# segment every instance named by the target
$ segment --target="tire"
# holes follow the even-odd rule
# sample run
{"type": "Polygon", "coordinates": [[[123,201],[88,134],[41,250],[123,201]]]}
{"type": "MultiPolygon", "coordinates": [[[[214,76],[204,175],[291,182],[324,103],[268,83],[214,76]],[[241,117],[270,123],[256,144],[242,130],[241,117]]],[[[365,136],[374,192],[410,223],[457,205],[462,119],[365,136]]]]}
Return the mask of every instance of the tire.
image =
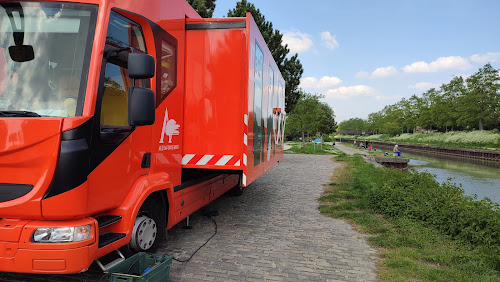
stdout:
{"type": "Polygon", "coordinates": [[[166,223],[162,219],[167,218],[160,212],[165,210],[157,200],[153,198],[147,198],[139,210],[138,214],[137,214],[133,229],[131,239],[128,245],[124,246],[122,251],[128,255],[132,255],[138,252],[143,252],[154,253],[158,248],[160,241],[166,237],[166,230],[165,232],[166,223]]]}
{"type": "Polygon", "coordinates": [[[243,191],[242,178],[242,174],[240,174],[238,184],[236,186],[229,190],[229,194],[232,196],[237,197],[243,195],[243,191]]]}

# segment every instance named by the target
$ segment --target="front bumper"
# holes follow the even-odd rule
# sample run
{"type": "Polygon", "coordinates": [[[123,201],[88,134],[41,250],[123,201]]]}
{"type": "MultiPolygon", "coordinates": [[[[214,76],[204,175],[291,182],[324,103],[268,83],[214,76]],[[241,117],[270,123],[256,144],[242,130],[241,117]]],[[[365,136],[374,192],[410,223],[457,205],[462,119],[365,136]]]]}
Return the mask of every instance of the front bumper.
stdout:
{"type": "Polygon", "coordinates": [[[0,258],[0,271],[5,272],[40,273],[57,273],[61,274],[66,273],[78,273],[84,271],[86,271],[94,259],[90,254],[92,246],[79,247],[81,248],[62,250],[47,250],[25,249],[18,249],[16,255],[11,258],[0,258]]]}
{"type": "MultiPolygon", "coordinates": [[[[78,273],[87,270],[90,265],[96,258],[98,246],[97,233],[96,229],[97,225],[96,219],[88,218],[69,221],[33,221],[24,225],[19,236],[10,236],[8,241],[0,241],[0,272],[7,272],[36,273],[51,273],[58,274],[69,273],[78,273]],[[48,227],[67,227],[84,225],[91,224],[93,233],[91,238],[81,242],[61,243],[32,243],[31,238],[33,233],[37,228],[48,227]],[[13,240],[17,238],[17,242],[13,240]]],[[[19,225],[11,229],[19,229],[19,225]]]]}

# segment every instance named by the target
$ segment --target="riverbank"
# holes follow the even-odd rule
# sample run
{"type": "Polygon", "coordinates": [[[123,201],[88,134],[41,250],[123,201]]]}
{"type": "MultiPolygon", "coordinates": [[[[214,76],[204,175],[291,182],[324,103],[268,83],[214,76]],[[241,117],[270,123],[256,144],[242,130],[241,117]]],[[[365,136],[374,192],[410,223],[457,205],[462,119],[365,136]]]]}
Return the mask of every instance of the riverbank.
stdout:
{"type": "Polygon", "coordinates": [[[403,173],[396,170],[377,168],[366,162],[359,156],[345,156],[335,157],[336,161],[341,162],[342,168],[336,169],[330,185],[325,188],[325,195],[319,199],[324,203],[319,208],[323,214],[338,218],[343,218],[356,226],[358,230],[371,235],[367,240],[378,249],[380,258],[377,274],[380,280],[392,280],[412,281],[426,280],[449,281],[500,281],[500,242],[497,234],[500,227],[500,212],[497,205],[487,201],[476,201],[465,195],[459,187],[448,184],[440,184],[428,173],[409,172],[403,173]]]}
{"type": "Polygon", "coordinates": [[[366,146],[372,145],[375,146],[379,146],[392,147],[397,144],[399,149],[403,150],[416,151],[428,152],[443,155],[463,157],[466,158],[479,159],[496,162],[500,162],[500,151],[493,150],[475,149],[464,148],[450,147],[443,147],[427,145],[409,144],[390,142],[367,140],[363,139],[347,138],[344,137],[336,139],[339,141],[341,140],[345,142],[354,142],[355,139],[358,144],[361,142],[366,146]]]}
{"type": "Polygon", "coordinates": [[[492,151],[500,151],[500,131],[472,131],[468,132],[464,131],[451,131],[453,132],[441,133],[405,133],[398,136],[380,135],[369,135],[355,136],[351,135],[343,136],[336,136],[336,138],[340,138],[350,140],[377,141],[395,144],[402,144],[421,145],[441,147],[452,148],[459,148],[476,149],[492,151]]]}

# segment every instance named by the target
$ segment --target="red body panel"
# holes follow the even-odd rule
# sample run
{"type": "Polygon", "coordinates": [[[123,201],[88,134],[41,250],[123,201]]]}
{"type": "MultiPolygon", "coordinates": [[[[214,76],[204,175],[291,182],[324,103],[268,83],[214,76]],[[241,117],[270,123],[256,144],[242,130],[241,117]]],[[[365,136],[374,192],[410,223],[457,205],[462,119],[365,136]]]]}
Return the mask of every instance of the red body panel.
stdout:
{"type": "MultiPolygon", "coordinates": [[[[282,146],[272,147],[273,153],[267,160],[268,147],[264,146],[263,157],[259,164],[254,164],[253,129],[254,109],[254,80],[255,70],[253,66],[255,55],[252,51],[256,43],[262,46],[264,61],[263,73],[268,73],[272,67],[275,79],[273,87],[280,81],[284,86],[284,81],[253,19],[249,13],[246,18],[208,19],[187,19],[187,25],[214,24],[235,24],[233,28],[186,30],[186,97],[184,111],[185,132],[183,160],[183,168],[193,168],[243,170],[244,175],[244,186],[248,185],[284,158],[282,146]]],[[[269,109],[269,95],[273,94],[274,88],[270,88],[269,78],[264,75],[264,80],[260,108],[269,109]]],[[[274,143],[278,133],[266,125],[263,144],[274,143]]],[[[284,94],[280,98],[284,105],[284,94]]],[[[272,97],[273,104],[276,97],[272,97]]]]}
{"type": "MultiPolygon", "coordinates": [[[[128,243],[139,209],[147,198],[160,195],[166,204],[167,217],[166,228],[170,228],[197,210],[237,185],[241,174],[244,187],[282,160],[282,147],[276,142],[282,135],[273,122],[269,109],[284,102],[284,96],[276,95],[270,87],[269,76],[263,75],[259,105],[255,105],[255,43],[262,47],[264,62],[263,74],[270,74],[269,65],[273,70],[273,85],[284,82],[272,57],[250,14],[245,18],[223,19],[201,19],[185,0],[124,1],[120,0],[84,0],[87,4],[99,5],[88,67],[88,78],[81,116],[62,118],[36,117],[0,117],[0,188],[19,184],[34,186],[27,194],[10,200],[0,201],[0,271],[47,273],[73,273],[86,270],[94,260],[128,243]],[[139,25],[144,40],[145,52],[155,58],[157,65],[156,74],[149,82],[150,87],[155,93],[157,101],[154,124],[136,127],[112,149],[96,151],[94,145],[100,137],[102,92],[104,81],[104,56],[111,13],[116,13],[139,25]],[[57,174],[63,154],[63,145],[76,140],[89,146],[89,170],[78,185],[58,190],[57,174]],[[38,228],[79,226],[84,224],[92,225],[92,238],[73,243],[32,243],[33,232],[38,228]],[[166,98],[161,97],[160,67],[171,67],[160,54],[161,40],[167,37],[176,41],[176,85],[166,98]],[[186,184],[183,176],[184,170],[212,170],[215,176],[186,184]],[[185,30],[188,25],[205,23],[228,24],[235,23],[240,27],[233,28],[185,30]],[[262,126],[262,150],[256,155],[254,151],[254,116],[262,126]],[[105,246],[98,247],[99,236],[108,232],[123,233],[124,237],[105,246]],[[121,221],[99,229],[96,218],[102,215],[120,215],[121,221]],[[254,113],[256,106],[266,110],[257,117],[254,113]]],[[[82,177],[78,172],[70,171],[71,177],[82,177]]],[[[7,79],[7,74],[0,73],[0,80],[7,79]]]]}
{"type": "Polygon", "coordinates": [[[57,161],[58,152],[60,141],[60,133],[62,120],[58,119],[47,119],[6,118],[0,120],[0,183],[12,183],[33,185],[34,187],[29,193],[19,198],[9,201],[0,203],[0,218],[5,218],[42,219],[41,208],[41,200],[51,183],[57,161]]]}

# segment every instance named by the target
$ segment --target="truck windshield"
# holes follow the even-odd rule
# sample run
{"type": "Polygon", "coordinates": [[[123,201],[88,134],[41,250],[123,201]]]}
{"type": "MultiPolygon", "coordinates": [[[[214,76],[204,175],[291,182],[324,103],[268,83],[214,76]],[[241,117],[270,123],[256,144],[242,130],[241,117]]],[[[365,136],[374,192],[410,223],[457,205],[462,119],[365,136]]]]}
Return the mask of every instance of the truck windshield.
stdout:
{"type": "Polygon", "coordinates": [[[0,118],[7,116],[31,116],[68,117],[82,115],[92,46],[98,7],[95,5],[77,4],[57,2],[2,2],[0,4],[0,118]],[[26,61],[17,59],[12,49],[16,47],[28,47],[33,50],[34,56],[26,55],[26,61]]]}

